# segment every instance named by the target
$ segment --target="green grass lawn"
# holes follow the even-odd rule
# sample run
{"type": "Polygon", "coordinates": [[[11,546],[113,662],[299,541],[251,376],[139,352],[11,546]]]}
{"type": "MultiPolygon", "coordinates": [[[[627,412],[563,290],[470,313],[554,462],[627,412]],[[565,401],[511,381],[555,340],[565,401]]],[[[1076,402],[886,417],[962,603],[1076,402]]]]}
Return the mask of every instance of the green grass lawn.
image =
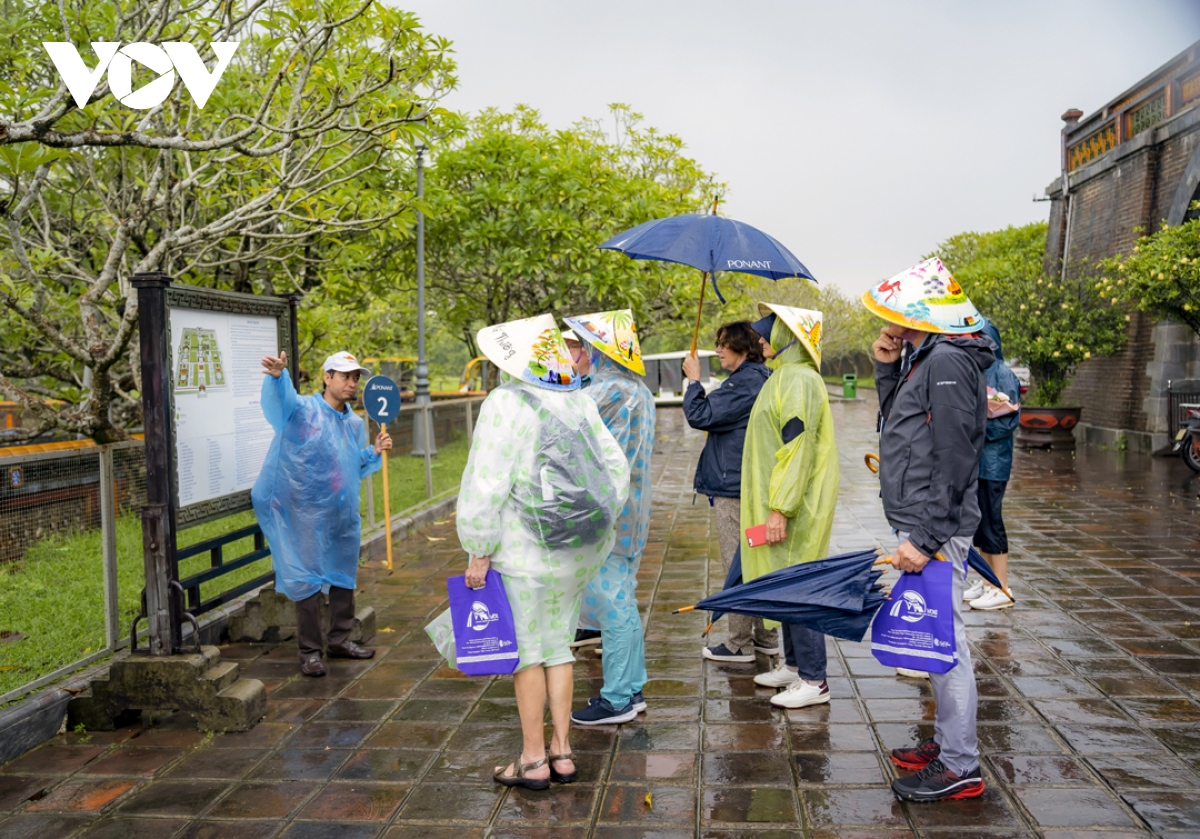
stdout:
{"type": "MultiPolygon", "coordinates": [[[[0,695],[104,648],[105,641],[101,535],[98,530],[54,535],[32,546],[22,559],[0,569],[0,629],[24,634],[23,640],[0,642],[0,695]]],[[[118,590],[121,635],[126,636],[139,607],[144,578],[141,521],[137,511],[123,510],[116,529],[118,560],[118,590]]],[[[393,515],[425,502],[424,460],[405,453],[389,456],[389,485],[393,515]]],[[[436,495],[457,487],[467,458],[468,444],[462,435],[441,447],[431,466],[436,495]]],[[[180,548],[247,526],[255,521],[253,512],[249,511],[182,531],[177,541],[180,548]]],[[[272,569],[270,557],[247,566],[200,587],[205,600],[272,569]]],[[[180,563],[180,575],[183,579],[210,566],[207,553],[180,563]]],[[[253,550],[252,538],[224,547],[226,562],[253,550]]],[[[378,472],[373,479],[378,524],[383,521],[382,480],[378,472]]],[[[365,516],[366,500],[364,487],[362,507],[365,516]]]]}
{"type": "MultiPolygon", "coordinates": [[[[422,504],[426,499],[424,458],[411,456],[408,449],[397,448],[389,453],[388,462],[389,490],[392,515],[422,504]]],[[[432,458],[431,469],[434,496],[458,487],[467,459],[469,448],[465,434],[460,434],[455,439],[438,447],[438,454],[432,458]]],[[[382,523],[384,516],[382,474],[378,472],[371,478],[375,504],[375,516],[377,524],[382,523]]],[[[361,505],[364,521],[367,514],[367,496],[364,488],[361,505]]]]}

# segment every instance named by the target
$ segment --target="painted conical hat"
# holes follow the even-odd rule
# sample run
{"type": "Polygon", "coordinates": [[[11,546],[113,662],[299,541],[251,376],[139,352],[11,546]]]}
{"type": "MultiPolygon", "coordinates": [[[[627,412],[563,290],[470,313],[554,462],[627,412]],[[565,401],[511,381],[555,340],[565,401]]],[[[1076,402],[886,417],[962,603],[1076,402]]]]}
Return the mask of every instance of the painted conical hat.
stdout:
{"type": "Polygon", "coordinates": [[[640,375],[645,375],[645,369],[631,309],[623,309],[564,318],[564,322],[584,340],[623,366],[640,375]]]}
{"type": "Polygon", "coordinates": [[[814,361],[819,372],[821,365],[821,347],[823,314],[819,311],[786,306],[772,303],[761,302],[757,305],[761,316],[773,314],[787,326],[814,361]]]}
{"type": "Polygon", "coordinates": [[[571,363],[568,350],[552,315],[544,314],[538,316],[486,327],[477,333],[477,343],[481,352],[497,367],[520,381],[551,390],[564,391],[577,390],[580,385],[571,363]]]}
{"type": "Polygon", "coordinates": [[[864,292],[861,300],[871,312],[890,322],[927,332],[950,334],[963,334],[975,332],[980,329],[982,319],[978,311],[941,261],[935,257],[921,263],[864,292]]]}

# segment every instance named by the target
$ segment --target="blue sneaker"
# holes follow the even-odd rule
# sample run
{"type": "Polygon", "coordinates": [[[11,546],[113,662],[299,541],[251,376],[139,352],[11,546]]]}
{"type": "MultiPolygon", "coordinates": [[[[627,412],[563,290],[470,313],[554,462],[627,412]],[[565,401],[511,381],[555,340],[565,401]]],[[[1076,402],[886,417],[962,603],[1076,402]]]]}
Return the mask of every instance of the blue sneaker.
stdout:
{"type": "Polygon", "coordinates": [[[616,709],[608,700],[601,698],[593,698],[585,708],[572,712],[571,719],[575,723],[581,725],[606,725],[619,724],[636,719],[637,713],[632,702],[621,709],[616,709]]]}
{"type": "Polygon", "coordinates": [[[642,691],[638,691],[632,695],[632,705],[635,712],[639,714],[646,712],[648,706],[644,698],[642,691]]]}

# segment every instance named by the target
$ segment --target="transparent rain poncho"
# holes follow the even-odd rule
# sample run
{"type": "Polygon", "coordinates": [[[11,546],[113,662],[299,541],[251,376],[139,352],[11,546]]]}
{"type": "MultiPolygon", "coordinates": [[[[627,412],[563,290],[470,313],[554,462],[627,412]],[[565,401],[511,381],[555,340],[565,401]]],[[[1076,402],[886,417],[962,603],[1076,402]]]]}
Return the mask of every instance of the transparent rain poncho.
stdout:
{"type": "Polygon", "coordinates": [[[262,412],[276,432],[251,494],[253,509],[270,546],[276,575],[275,589],[295,602],[332,587],[354,589],[361,543],[360,488],[362,479],[381,468],[382,458],[369,446],[364,420],[349,410],[342,414],[331,407],[321,395],[299,396],[286,369],[278,378],[264,374],[261,395],[262,412]]]}
{"type": "MultiPolygon", "coordinates": [[[[826,387],[810,356],[797,341],[767,363],[774,371],[762,388],[750,415],[743,452],[741,495],[741,556],[744,581],[749,581],[774,570],[827,557],[839,482],[839,472],[833,424],[826,387]],[[788,516],[786,538],[778,544],[749,548],[744,530],[767,522],[771,509],[788,516]]],[[[796,337],[781,319],[776,319],[770,338],[771,347],[783,348],[796,337]]]]}
{"type": "Polygon", "coordinates": [[[616,555],[632,558],[642,556],[648,536],[651,502],[651,483],[650,468],[655,434],[656,412],[653,396],[640,376],[602,353],[592,351],[592,383],[585,394],[595,402],[605,425],[615,438],[626,456],[630,469],[630,493],[617,524],[617,538],[612,551],[616,555]]]}
{"type": "MultiPolygon", "coordinates": [[[[492,568],[501,573],[514,617],[521,667],[562,664],[573,659],[569,646],[573,638],[582,590],[613,548],[614,524],[628,494],[629,467],[613,436],[606,429],[591,399],[578,391],[556,392],[517,382],[505,375],[505,383],[489,394],[481,409],[457,501],[457,531],[462,548],[471,556],[490,556],[492,568]]],[[[456,657],[449,609],[426,627],[432,641],[453,666],[456,657]]]]}
{"type": "Polygon", "coordinates": [[[653,396],[639,375],[588,345],[591,352],[593,383],[585,393],[594,401],[606,426],[616,439],[630,466],[630,493],[618,521],[612,554],[585,593],[580,615],[579,628],[605,631],[609,657],[605,664],[607,699],[621,701],[631,689],[640,689],[639,681],[644,682],[644,665],[641,654],[641,626],[636,604],[637,573],[648,536],[651,507],[651,481],[650,470],[655,431],[656,411],[653,396]]]}

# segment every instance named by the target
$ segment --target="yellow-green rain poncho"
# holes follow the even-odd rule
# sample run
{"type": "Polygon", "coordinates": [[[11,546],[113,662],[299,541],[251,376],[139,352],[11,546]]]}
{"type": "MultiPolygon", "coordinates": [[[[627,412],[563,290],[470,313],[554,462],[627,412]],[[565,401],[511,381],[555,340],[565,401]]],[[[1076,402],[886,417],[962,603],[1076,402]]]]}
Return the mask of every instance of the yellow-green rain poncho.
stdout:
{"type": "Polygon", "coordinates": [[[819,373],[821,313],[787,307],[760,305],[763,314],[777,314],[769,341],[778,354],[766,363],[774,371],[760,391],[749,418],[743,452],[741,494],[741,557],[744,582],[785,567],[827,557],[839,482],[839,473],[833,423],[825,383],[819,373]],[[784,542],[750,548],[744,530],[765,523],[772,509],[789,518],[784,542]]]}

